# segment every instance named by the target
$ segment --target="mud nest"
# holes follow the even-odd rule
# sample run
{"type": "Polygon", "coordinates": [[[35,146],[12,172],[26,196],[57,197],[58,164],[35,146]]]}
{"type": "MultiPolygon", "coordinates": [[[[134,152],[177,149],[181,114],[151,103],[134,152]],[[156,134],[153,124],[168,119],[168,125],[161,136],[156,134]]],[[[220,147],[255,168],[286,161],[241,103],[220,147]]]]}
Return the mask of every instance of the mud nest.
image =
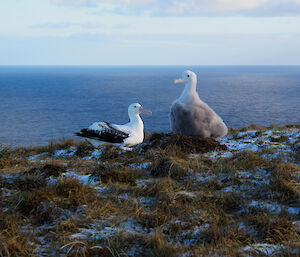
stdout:
{"type": "Polygon", "coordinates": [[[146,151],[150,149],[154,149],[158,148],[163,149],[174,149],[179,150],[185,153],[206,153],[212,151],[228,150],[226,146],[221,144],[213,138],[204,138],[193,136],[188,136],[172,133],[154,133],[145,141],[145,145],[143,146],[143,150],[146,151]]]}

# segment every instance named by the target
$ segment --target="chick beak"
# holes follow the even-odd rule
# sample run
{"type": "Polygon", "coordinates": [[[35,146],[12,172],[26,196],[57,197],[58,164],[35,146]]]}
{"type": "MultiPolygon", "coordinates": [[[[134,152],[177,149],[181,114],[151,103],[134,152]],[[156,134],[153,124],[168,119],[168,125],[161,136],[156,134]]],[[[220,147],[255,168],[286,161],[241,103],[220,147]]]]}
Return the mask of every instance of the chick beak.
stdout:
{"type": "Polygon", "coordinates": [[[173,81],[174,84],[181,83],[185,82],[184,81],[184,79],[182,78],[178,79],[177,79],[173,81]]]}

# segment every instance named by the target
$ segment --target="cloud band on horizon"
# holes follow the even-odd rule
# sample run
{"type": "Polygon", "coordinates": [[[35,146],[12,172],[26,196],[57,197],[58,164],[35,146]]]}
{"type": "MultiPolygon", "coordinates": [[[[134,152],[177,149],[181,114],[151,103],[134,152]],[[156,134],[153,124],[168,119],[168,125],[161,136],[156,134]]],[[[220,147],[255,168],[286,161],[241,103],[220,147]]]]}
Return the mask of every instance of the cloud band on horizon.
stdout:
{"type": "Polygon", "coordinates": [[[300,15],[300,0],[49,0],[54,3],[61,5],[67,5],[91,7],[110,5],[113,7],[112,12],[124,15],[137,15],[145,13],[156,16],[233,16],[237,15],[246,16],[277,16],[300,15]]]}

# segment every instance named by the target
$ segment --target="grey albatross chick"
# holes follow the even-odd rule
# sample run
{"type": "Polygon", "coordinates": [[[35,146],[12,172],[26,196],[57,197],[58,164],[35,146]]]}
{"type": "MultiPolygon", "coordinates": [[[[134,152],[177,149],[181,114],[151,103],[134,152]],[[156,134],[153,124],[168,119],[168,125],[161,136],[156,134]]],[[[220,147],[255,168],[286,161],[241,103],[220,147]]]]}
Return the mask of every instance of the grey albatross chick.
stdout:
{"type": "Polygon", "coordinates": [[[108,144],[122,146],[131,147],[138,144],[142,143],[144,138],[144,127],[143,122],[140,116],[140,113],[150,114],[151,116],[152,112],[144,109],[139,103],[134,103],[128,106],[128,114],[130,121],[124,125],[120,125],[114,124],[107,122],[95,122],[87,128],[83,129],[80,132],[74,133],[78,136],[86,138],[91,143],[96,147],[98,147],[104,144],[108,144]]]}
{"type": "Polygon", "coordinates": [[[188,70],[183,72],[182,78],[175,80],[174,79],[174,83],[185,83],[185,87],[180,97],[173,102],[171,108],[169,117],[172,131],[176,133],[191,136],[209,137],[217,139],[225,136],[228,131],[227,127],[221,118],[204,102],[200,99],[198,94],[196,90],[197,81],[197,77],[195,73],[188,70]]]}

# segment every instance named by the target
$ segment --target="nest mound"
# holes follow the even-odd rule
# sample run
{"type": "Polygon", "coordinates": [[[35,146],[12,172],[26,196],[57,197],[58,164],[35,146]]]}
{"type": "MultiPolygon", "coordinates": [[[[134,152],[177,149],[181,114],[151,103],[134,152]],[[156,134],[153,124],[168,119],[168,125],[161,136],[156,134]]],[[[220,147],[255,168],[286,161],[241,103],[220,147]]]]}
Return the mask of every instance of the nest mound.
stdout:
{"type": "Polygon", "coordinates": [[[143,148],[144,152],[150,149],[162,148],[160,149],[176,149],[181,151],[185,153],[206,153],[212,151],[228,150],[226,146],[221,144],[213,138],[203,138],[195,136],[187,136],[174,133],[154,133],[145,141],[145,145],[143,148]]]}

